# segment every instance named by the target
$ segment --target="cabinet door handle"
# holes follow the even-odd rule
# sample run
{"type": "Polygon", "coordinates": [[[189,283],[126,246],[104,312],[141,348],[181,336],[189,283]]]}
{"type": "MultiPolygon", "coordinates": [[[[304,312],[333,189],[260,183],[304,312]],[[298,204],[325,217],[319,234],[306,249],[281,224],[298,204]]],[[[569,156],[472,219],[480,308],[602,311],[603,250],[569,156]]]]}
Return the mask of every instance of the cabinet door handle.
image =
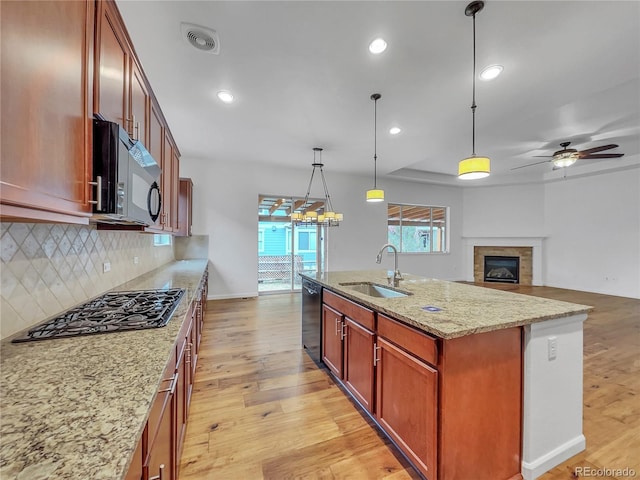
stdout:
{"type": "Polygon", "coordinates": [[[377,350],[379,350],[382,348],[378,346],[377,347],[377,343],[374,343],[373,354],[373,365],[374,367],[379,363],[381,359],[377,358],[377,350]]]}
{"type": "Polygon", "coordinates": [[[346,322],[344,322],[342,323],[341,334],[341,340],[345,340],[344,339],[347,335],[347,327],[346,322]]]}
{"type": "Polygon", "coordinates": [[[96,209],[99,213],[102,209],[102,176],[96,176],[96,181],[87,182],[91,185],[96,186],[96,196],[97,200],[90,200],[88,203],[96,205],[96,209]]]}
{"type": "Polygon", "coordinates": [[[336,330],[335,334],[336,336],[340,335],[340,329],[341,319],[337,318],[336,319],[336,330]]]}
{"type": "Polygon", "coordinates": [[[149,480],[164,480],[164,471],[165,465],[163,464],[162,463],[159,467],[159,473],[158,475],[153,477],[149,477],[149,480]]]}

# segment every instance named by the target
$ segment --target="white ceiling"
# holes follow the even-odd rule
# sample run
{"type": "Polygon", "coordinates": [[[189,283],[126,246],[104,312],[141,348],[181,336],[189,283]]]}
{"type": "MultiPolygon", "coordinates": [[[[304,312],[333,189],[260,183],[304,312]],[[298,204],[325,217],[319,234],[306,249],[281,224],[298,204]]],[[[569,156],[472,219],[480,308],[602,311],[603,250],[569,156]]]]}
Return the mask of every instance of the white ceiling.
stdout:
{"type": "MultiPolygon", "coordinates": [[[[471,155],[472,19],[464,14],[467,1],[142,1],[118,0],[118,5],[138,54],[184,159],[202,158],[236,163],[260,162],[280,168],[311,167],[314,146],[324,147],[323,161],[327,171],[373,174],[374,104],[369,95],[378,92],[378,178],[389,175],[421,181],[460,184],[456,178],[458,161],[471,155]],[[220,38],[219,56],[196,50],[181,35],[181,21],[216,29],[220,38]],[[385,53],[375,56],[368,52],[368,43],[380,35],[389,43],[385,53]],[[225,105],[216,98],[218,90],[231,90],[237,101],[225,105]],[[387,132],[395,124],[404,130],[395,137],[387,132]]],[[[552,155],[562,141],[572,141],[572,147],[583,149],[614,142],[620,147],[603,153],[626,153],[621,160],[581,160],[567,170],[614,168],[640,153],[640,1],[490,1],[476,17],[478,71],[494,62],[504,66],[503,74],[491,82],[476,82],[476,154],[492,158],[492,176],[475,184],[513,183],[542,180],[553,168],[549,163],[511,171],[515,167],[542,160],[533,155],[552,155]]]]}

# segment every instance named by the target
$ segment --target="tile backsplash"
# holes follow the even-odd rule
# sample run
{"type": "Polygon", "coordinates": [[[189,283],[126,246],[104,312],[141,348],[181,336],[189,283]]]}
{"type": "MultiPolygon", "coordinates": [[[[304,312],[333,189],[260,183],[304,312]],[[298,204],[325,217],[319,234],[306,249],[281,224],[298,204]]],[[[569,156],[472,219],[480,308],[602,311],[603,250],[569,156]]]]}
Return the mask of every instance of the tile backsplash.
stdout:
{"type": "Polygon", "coordinates": [[[14,333],[36,324],[49,317],[171,261],[175,259],[173,246],[154,246],[154,235],[133,232],[99,231],[93,226],[54,224],[1,223],[0,258],[0,298],[0,338],[4,338],[14,333]],[[103,272],[105,263],[110,263],[110,271],[103,272]]]}

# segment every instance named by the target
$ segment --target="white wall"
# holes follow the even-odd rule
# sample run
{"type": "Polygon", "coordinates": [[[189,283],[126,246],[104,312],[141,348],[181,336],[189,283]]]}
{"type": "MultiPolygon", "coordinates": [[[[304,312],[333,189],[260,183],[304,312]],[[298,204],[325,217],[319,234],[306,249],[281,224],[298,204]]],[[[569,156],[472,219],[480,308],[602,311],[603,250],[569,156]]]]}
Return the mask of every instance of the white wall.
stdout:
{"type": "Polygon", "coordinates": [[[464,188],[463,199],[463,237],[544,237],[544,189],[542,184],[531,185],[479,187],[470,187],[464,188]]]}
{"type": "Polygon", "coordinates": [[[640,298],[640,167],[629,169],[583,177],[570,177],[545,184],[545,228],[549,234],[545,248],[545,285],[629,297],[640,298]]]}
{"type": "MultiPolygon", "coordinates": [[[[639,160],[629,159],[623,168],[617,171],[601,172],[594,171],[581,175],[568,169],[564,179],[562,171],[554,172],[555,178],[550,176],[544,184],[496,187],[468,187],[463,190],[463,234],[465,238],[485,238],[507,239],[515,245],[518,239],[530,238],[542,240],[542,285],[636,298],[640,298],[640,175],[639,160]]],[[[466,267],[470,260],[464,259],[466,267]]]]}
{"type": "MultiPolygon", "coordinates": [[[[209,255],[213,267],[210,277],[211,298],[225,298],[257,295],[257,203],[259,194],[305,196],[312,167],[296,169],[263,166],[258,164],[236,165],[221,161],[183,159],[181,161],[181,176],[191,177],[194,183],[193,234],[209,234],[209,255]]],[[[381,269],[375,262],[377,251],[386,241],[386,202],[378,204],[367,204],[364,198],[366,189],[370,188],[371,178],[351,175],[334,175],[329,165],[324,170],[334,209],[344,213],[345,219],[340,227],[329,229],[328,269],[332,270],[381,269]]],[[[426,255],[416,254],[400,254],[399,267],[402,272],[452,280],[461,279],[460,257],[462,222],[462,189],[385,179],[379,183],[385,190],[387,201],[403,203],[428,204],[451,207],[451,254],[426,255]]],[[[310,196],[323,197],[320,182],[315,179],[310,196]]],[[[392,259],[390,255],[382,262],[382,268],[393,268],[392,259]]]]}

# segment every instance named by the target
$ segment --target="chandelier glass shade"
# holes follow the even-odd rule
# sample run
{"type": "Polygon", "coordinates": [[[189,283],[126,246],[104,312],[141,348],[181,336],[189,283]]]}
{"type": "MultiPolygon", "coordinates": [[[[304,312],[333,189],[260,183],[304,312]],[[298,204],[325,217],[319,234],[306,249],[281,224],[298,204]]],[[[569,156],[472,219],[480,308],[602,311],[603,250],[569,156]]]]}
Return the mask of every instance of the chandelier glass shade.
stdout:
{"type": "Polygon", "coordinates": [[[323,170],[324,165],[321,161],[322,148],[317,147],[313,148],[314,154],[313,169],[304,201],[299,210],[291,212],[291,220],[297,226],[311,226],[315,225],[331,227],[338,226],[344,217],[342,213],[336,212],[333,208],[323,170]],[[309,202],[310,193],[316,171],[319,170],[325,197],[321,212],[313,208],[318,202],[309,202]],[[316,162],[316,155],[320,155],[320,160],[316,162]]]}
{"type": "Polygon", "coordinates": [[[577,160],[579,156],[576,151],[566,152],[560,153],[554,156],[553,161],[554,166],[559,168],[566,167],[573,165],[577,160]]]}
{"type": "Polygon", "coordinates": [[[465,180],[472,180],[486,177],[490,175],[490,158],[482,156],[476,156],[475,149],[475,113],[477,105],[475,99],[476,69],[476,43],[475,20],[476,14],[482,10],[485,2],[477,0],[467,5],[464,15],[473,17],[473,72],[472,103],[471,107],[472,113],[472,155],[460,161],[458,167],[458,178],[465,180]]]}

